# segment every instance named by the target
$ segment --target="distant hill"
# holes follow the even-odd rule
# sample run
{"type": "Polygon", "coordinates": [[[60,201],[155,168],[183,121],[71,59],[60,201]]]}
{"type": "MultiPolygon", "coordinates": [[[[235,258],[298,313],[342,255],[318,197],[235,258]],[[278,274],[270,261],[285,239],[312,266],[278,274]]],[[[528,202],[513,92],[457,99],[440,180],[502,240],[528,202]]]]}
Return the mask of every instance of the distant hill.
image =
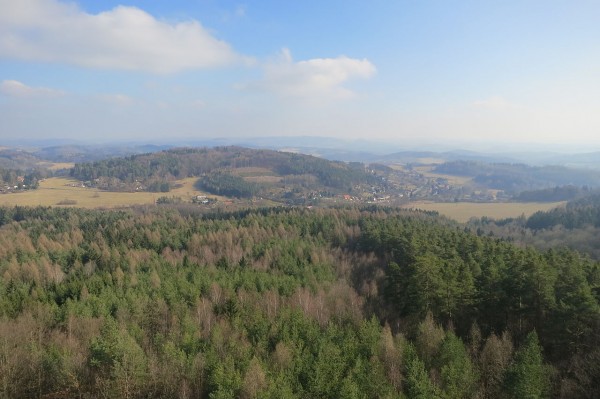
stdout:
{"type": "Polygon", "coordinates": [[[438,152],[430,151],[403,151],[394,153],[381,157],[380,160],[386,162],[402,163],[406,164],[411,163],[430,163],[428,160],[436,159],[441,163],[461,160],[470,161],[508,163],[513,162],[517,162],[517,159],[504,154],[486,154],[477,152],[462,150],[455,150],[453,151],[438,152]]]}
{"type": "Polygon", "coordinates": [[[444,162],[462,160],[492,163],[524,163],[537,166],[558,165],[588,169],[600,169],[600,152],[568,153],[532,148],[517,148],[500,150],[492,149],[474,151],[461,148],[450,147],[441,143],[437,145],[423,145],[363,139],[350,139],[310,136],[274,136],[266,137],[183,138],[163,140],[157,139],[144,142],[110,142],[101,144],[72,140],[41,139],[35,140],[3,140],[0,145],[8,146],[21,149],[53,162],[88,162],[113,157],[154,152],[177,147],[213,147],[236,146],[258,149],[280,150],[308,154],[332,160],[392,163],[418,163],[424,158],[434,158],[444,162]]]}
{"type": "Polygon", "coordinates": [[[435,167],[434,172],[451,175],[472,177],[473,181],[481,186],[513,192],[555,187],[568,185],[598,187],[600,186],[600,171],[587,169],[575,169],[562,166],[531,166],[523,164],[497,163],[487,163],[475,161],[455,161],[443,163],[435,167]]]}
{"type": "Polygon", "coordinates": [[[513,200],[520,202],[553,202],[568,201],[583,197],[590,194],[590,190],[587,186],[581,187],[570,185],[558,186],[551,188],[536,190],[524,191],[513,197],[513,200]]]}
{"type": "Polygon", "coordinates": [[[23,150],[15,149],[2,149],[0,152],[0,168],[9,169],[20,169],[27,170],[37,168],[42,159],[29,152],[23,150]]]}
{"type": "Polygon", "coordinates": [[[205,190],[218,194],[245,197],[249,196],[275,194],[291,198],[306,197],[309,192],[321,191],[334,192],[350,192],[358,185],[381,185],[381,180],[367,172],[363,164],[338,162],[307,155],[269,150],[258,150],[232,146],[211,148],[182,148],[86,163],[76,163],[70,176],[104,189],[122,191],[144,190],[151,191],[168,191],[170,184],[179,179],[191,177],[200,177],[199,185],[205,190]]]}
{"type": "Polygon", "coordinates": [[[39,158],[53,162],[83,162],[98,161],[104,159],[115,157],[120,157],[138,154],[155,152],[164,150],[173,147],[166,145],[61,145],[57,146],[44,147],[33,151],[34,155],[39,158]]]}

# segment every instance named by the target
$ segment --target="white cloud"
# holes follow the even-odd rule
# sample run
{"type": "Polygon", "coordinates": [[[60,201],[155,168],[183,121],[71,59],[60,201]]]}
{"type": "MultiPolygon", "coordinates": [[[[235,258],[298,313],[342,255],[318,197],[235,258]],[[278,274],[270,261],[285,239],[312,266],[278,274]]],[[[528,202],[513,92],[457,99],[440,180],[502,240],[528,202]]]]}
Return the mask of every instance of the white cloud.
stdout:
{"type": "Polygon", "coordinates": [[[367,79],[374,75],[376,71],[375,67],[368,59],[354,59],[343,56],[335,58],[317,58],[304,61],[294,62],[288,49],[283,49],[279,58],[266,64],[264,68],[264,78],[260,81],[244,86],[244,88],[257,88],[263,90],[271,91],[283,96],[290,97],[315,98],[332,98],[336,99],[353,97],[355,93],[342,85],[352,79],[358,78],[367,79]]]}
{"type": "Polygon", "coordinates": [[[19,81],[15,80],[5,80],[0,83],[0,92],[5,95],[13,97],[21,97],[25,98],[40,97],[56,97],[61,96],[65,94],[63,91],[44,87],[32,87],[25,84],[19,81]]]}
{"type": "Polygon", "coordinates": [[[156,73],[170,73],[188,69],[214,67],[244,61],[244,57],[237,55],[226,42],[217,39],[196,20],[174,23],[158,20],[144,11],[134,7],[119,6],[98,14],[89,14],[70,3],[63,3],[57,0],[0,0],[0,57],[37,61],[66,63],[79,66],[104,69],[138,70],[156,73]]]}

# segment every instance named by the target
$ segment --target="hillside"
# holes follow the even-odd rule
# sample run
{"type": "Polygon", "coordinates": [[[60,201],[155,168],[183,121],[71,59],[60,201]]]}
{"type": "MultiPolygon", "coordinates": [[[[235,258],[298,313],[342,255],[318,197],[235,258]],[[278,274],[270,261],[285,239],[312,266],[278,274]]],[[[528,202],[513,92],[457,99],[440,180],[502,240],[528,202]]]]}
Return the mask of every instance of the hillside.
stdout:
{"type": "Polygon", "coordinates": [[[600,234],[600,196],[597,192],[590,192],[578,199],[570,201],[564,206],[549,210],[536,212],[526,218],[522,217],[518,218],[494,220],[487,218],[483,218],[472,223],[473,228],[480,229],[484,232],[508,238],[516,242],[535,246],[542,249],[546,249],[565,246],[589,255],[600,260],[600,244],[597,239],[600,234]]]}
{"type": "Polygon", "coordinates": [[[382,186],[382,181],[366,171],[364,164],[336,162],[306,155],[265,150],[256,150],[238,147],[217,147],[212,149],[202,148],[186,148],[169,150],[150,154],[136,155],[125,158],[116,158],[90,163],[76,164],[71,172],[71,176],[99,188],[118,191],[132,191],[139,190],[168,192],[174,180],[190,177],[199,177],[199,186],[209,192],[237,197],[263,196],[290,200],[305,199],[321,191],[340,193],[351,193],[359,187],[382,186]]]}
{"type": "Polygon", "coordinates": [[[471,177],[473,182],[481,186],[505,191],[509,193],[517,193],[521,191],[548,188],[565,185],[600,187],[600,170],[574,169],[562,166],[532,166],[521,164],[498,163],[494,164],[472,161],[454,161],[444,163],[435,167],[434,172],[445,174],[471,177]]]}
{"type": "Polygon", "coordinates": [[[39,164],[44,160],[27,151],[15,149],[3,148],[5,149],[0,149],[0,168],[9,169],[13,169],[28,170],[33,169],[39,167],[39,164]]]}
{"type": "Polygon", "coordinates": [[[80,162],[89,162],[118,157],[129,156],[133,154],[138,154],[156,152],[173,147],[168,145],[121,144],[107,145],[73,145],[64,145],[44,146],[31,151],[36,157],[53,162],[67,162],[71,163],[80,162]]]}
{"type": "MultiPolygon", "coordinates": [[[[480,154],[461,151],[441,153],[429,152],[402,152],[394,155],[405,160],[401,162],[384,161],[380,163],[340,162],[298,153],[245,148],[236,146],[205,148],[181,148],[158,151],[165,146],[133,145],[126,146],[89,146],[65,146],[47,147],[31,152],[7,149],[0,153],[11,167],[6,170],[6,176],[26,176],[27,181],[39,180],[44,177],[69,175],[76,180],[72,184],[105,191],[129,193],[139,192],[168,193],[181,186],[190,178],[198,179],[194,191],[241,201],[247,206],[260,201],[260,206],[276,203],[291,205],[334,205],[342,201],[367,204],[401,205],[423,201],[432,201],[438,203],[455,203],[548,202],[564,201],[582,196],[600,184],[600,172],[595,170],[580,170],[559,166],[530,166],[522,164],[492,163],[464,160],[441,163],[445,158],[463,156],[467,159],[479,159],[480,154]],[[85,158],[88,161],[75,164],[50,162],[85,158]],[[17,165],[36,165],[30,169],[16,168],[17,165]],[[152,152],[139,154],[144,149],[152,152]]],[[[16,184],[15,179],[7,178],[4,192],[12,192],[16,184]]],[[[189,195],[167,200],[191,203],[195,198],[189,195]]],[[[35,198],[36,204],[48,204],[35,198]]],[[[31,189],[36,185],[26,184],[31,189]]]]}
{"type": "Polygon", "coordinates": [[[342,210],[261,210],[201,216],[190,209],[162,209],[119,212],[17,207],[0,210],[0,395],[12,398],[47,397],[122,397],[137,398],[182,397],[230,398],[239,397],[291,398],[416,397],[544,397],[587,398],[597,396],[600,356],[598,341],[600,265],[569,251],[540,252],[465,232],[462,228],[433,214],[373,208],[342,210]]]}
{"type": "Polygon", "coordinates": [[[39,180],[52,175],[52,172],[48,170],[44,167],[44,161],[28,152],[14,149],[2,149],[0,152],[0,193],[7,193],[33,189],[37,187],[39,180]]]}

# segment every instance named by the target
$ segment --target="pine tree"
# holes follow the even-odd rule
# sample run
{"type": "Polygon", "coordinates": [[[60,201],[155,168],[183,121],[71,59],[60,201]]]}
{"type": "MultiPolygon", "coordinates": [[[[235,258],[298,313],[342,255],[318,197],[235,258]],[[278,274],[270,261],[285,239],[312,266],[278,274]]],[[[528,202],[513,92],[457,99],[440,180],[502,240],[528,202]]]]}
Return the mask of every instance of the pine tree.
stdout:
{"type": "Polygon", "coordinates": [[[547,389],[549,380],[547,371],[544,364],[537,334],[534,330],[528,334],[522,346],[516,353],[514,364],[509,368],[507,381],[507,390],[513,398],[524,399],[537,399],[547,397],[547,389]]]}

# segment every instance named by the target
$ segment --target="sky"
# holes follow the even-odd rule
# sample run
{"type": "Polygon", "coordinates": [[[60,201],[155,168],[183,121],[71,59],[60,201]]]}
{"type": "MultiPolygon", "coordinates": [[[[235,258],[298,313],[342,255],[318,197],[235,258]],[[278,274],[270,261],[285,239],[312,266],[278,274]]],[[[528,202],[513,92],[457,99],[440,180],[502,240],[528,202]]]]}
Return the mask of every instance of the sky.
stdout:
{"type": "Polygon", "coordinates": [[[409,146],[445,143],[459,147],[517,145],[541,145],[556,148],[600,149],[600,2],[595,0],[496,0],[452,1],[377,0],[279,1],[180,0],[162,1],[138,0],[0,0],[0,142],[18,139],[74,139],[97,142],[124,140],[145,142],[229,137],[314,136],[380,141],[409,146]]]}

